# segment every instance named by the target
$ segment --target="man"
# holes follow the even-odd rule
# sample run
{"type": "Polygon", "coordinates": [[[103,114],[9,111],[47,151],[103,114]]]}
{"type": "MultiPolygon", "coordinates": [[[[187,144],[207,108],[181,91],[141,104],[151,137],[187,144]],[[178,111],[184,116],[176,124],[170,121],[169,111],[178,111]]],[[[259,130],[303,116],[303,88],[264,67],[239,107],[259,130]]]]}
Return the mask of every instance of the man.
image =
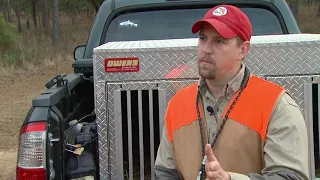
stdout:
{"type": "Polygon", "coordinates": [[[209,10],[202,20],[195,23],[192,28],[193,33],[199,32],[199,38],[197,50],[198,67],[201,78],[199,82],[177,92],[169,102],[161,140],[155,164],[156,179],[180,179],[193,180],[197,179],[230,180],[308,180],[308,144],[306,126],[301,112],[298,106],[287,92],[280,86],[250,74],[243,61],[250,48],[250,41],[252,34],[252,26],[247,16],[236,7],[228,5],[220,5],[209,10]]]}

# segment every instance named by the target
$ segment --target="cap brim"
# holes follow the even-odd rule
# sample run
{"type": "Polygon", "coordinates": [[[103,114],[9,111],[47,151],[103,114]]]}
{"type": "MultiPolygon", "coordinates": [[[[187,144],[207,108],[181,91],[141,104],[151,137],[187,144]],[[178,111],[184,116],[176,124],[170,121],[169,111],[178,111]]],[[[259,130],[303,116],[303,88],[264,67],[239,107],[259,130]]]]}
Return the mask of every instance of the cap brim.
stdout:
{"type": "Polygon", "coordinates": [[[201,30],[202,27],[204,23],[208,23],[209,24],[214,28],[216,29],[216,30],[222,37],[227,39],[232,38],[238,36],[236,33],[225,24],[222,22],[216,19],[209,19],[205,20],[201,20],[196,22],[192,27],[192,33],[196,33],[201,30]]]}

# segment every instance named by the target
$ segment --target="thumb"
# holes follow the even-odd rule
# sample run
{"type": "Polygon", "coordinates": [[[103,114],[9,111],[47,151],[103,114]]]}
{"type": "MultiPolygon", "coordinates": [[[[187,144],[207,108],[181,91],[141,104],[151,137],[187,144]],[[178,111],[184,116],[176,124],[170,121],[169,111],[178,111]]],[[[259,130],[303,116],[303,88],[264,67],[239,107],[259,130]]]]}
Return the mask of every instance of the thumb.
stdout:
{"type": "Polygon", "coordinates": [[[205,147],[205,154],[207,157],[207,162],[217,161],[217,159],[215,157],[211,148],[211,145],[209,144],[208,143],[205,147]]]}

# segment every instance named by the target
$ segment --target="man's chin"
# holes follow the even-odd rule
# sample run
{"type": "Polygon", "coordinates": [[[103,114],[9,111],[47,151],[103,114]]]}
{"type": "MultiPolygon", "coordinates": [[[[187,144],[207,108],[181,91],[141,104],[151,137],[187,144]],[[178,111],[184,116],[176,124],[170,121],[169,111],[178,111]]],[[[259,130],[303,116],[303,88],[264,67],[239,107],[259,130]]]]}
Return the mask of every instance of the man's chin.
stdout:
{"type": "Polygon", "coordinates": [[[208,77],[202,77],[203,79],[210,80],[215,80],[217,78],[210,76],[206,76],[208,77]]]}
{"type": "Polygon", "coordinates": [[[200,77],[206,79],[211,80],[215,79],[216,76],[215,75],[203,72],[199,72],[200,77]]]}

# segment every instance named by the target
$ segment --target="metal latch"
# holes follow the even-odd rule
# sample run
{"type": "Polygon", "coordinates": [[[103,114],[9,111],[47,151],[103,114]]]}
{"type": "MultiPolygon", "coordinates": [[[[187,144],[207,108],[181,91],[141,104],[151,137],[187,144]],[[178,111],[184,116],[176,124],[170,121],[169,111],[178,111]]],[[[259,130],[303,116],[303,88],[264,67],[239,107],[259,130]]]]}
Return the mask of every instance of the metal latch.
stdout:
{"type": "Polygon", "coordinates": [[[56,84],[57,84],[58,87],[61,87],[62,86],[63,78],[67,76],[66,75],[64,72],[63,74],[59,74],[57,75],[45,84],[45,86],[48,90],[49,89],[56,84]]]}
{"type": "Polygon", "coordinates": [[[61,140],[58,138],[53,138],[53,137],[52,133],[49,133],[48,136],[50,142],[50,146],[53,147],[53,142],[58,142],[61,140]]]}

